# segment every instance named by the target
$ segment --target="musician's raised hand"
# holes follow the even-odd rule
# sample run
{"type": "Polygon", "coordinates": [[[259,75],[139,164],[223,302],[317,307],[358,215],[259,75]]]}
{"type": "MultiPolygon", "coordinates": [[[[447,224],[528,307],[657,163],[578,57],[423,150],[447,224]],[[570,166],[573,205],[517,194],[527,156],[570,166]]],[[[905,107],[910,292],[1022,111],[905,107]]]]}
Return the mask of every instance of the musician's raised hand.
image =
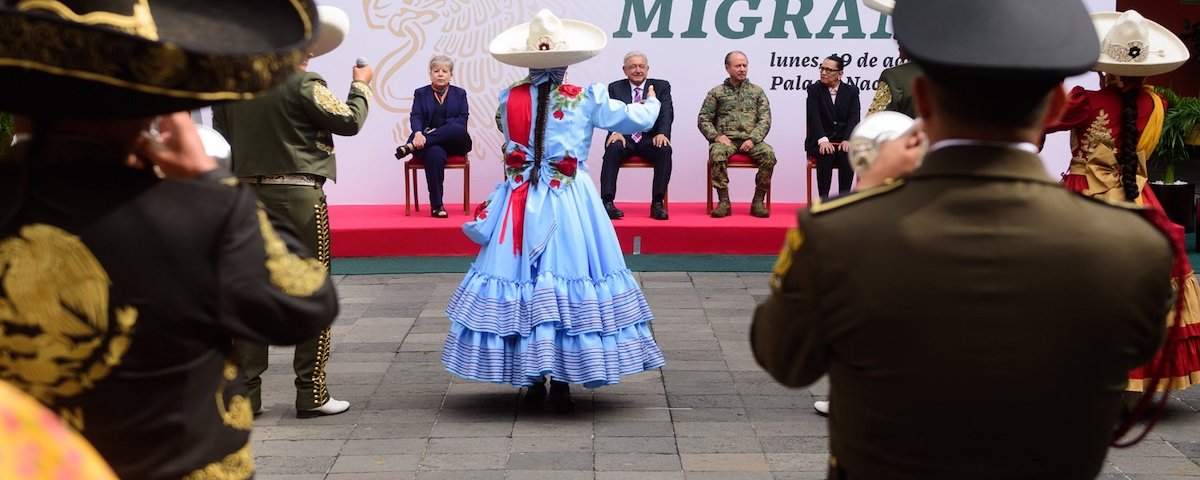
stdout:
{"type": "Polygon", "coordinates": [[[923,126],[918,119],[916,124],[911,127],[908,134],[886,142],[881,145],[875,160],[859,180],[856,189],[861,190],[887,184],[904,177],[911,173],[919,164],[926,138],[923,126]]]}

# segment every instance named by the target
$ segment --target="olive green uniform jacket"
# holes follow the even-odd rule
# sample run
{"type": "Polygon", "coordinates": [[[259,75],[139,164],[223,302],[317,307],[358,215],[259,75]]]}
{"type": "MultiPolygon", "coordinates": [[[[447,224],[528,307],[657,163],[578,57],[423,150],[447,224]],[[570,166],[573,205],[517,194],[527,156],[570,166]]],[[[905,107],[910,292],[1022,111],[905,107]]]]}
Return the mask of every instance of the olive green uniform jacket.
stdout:
{"type": "Polygon", "coordinates": [[[916,106],[912,103],[912,88],[913,80],[922,75],[920,68],[915,62],[910,62],[885,69],[880,76],[878,86],[872,102],[868,110],[868,115],[884,111],[893,111],[902,113],[912,118],[917,118],[916,106]]]}
{"type": "Polygon", "coordinates": [[[782,384],[799,388],[829,374],[831,459],[853,479],[1093,479],[1099,473],[1118,413],[1129,370],[1152,358],[1164,335],[1164,319],[1173,295],[1170,280],[1171,254],[1167,238],[1132,209],[1103,204],[1070,192],[1049,178],[1037,155],[1013,148],[970,145],[935,149],[908,180],[834,200],[799,214],[799,227],[791,233],[774,275],[774,292],[755,312],[750,341],[758,362],[782,384]]]}
{"type": "Polygon", "coordinates": [[[333,135],[350,136],[357,134],[366,121],[371,95],[369,87],[361,82],[353,82],[349,94],[344,102],[329,90],[324,79],[316,72],[297,72],[267,95],[251,100],[213,106],[214,128],[223,134],[232,147],[233,172],[238,177],[302,173],[318,175],[336,181],[336,163],[333,135]]]}

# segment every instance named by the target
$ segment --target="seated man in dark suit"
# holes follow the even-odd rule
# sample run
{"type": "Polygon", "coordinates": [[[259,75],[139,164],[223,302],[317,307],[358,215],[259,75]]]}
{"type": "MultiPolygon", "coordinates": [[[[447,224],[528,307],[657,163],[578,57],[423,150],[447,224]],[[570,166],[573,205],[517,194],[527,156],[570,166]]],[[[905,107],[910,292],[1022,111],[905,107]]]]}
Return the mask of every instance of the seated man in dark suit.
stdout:
{"type": "Polygon", "coordinates": [[[662,106],[658,117],[652,128],[645,132],[626,135],[611,131],[605,143],[601,176],[601,196],[610,219],[621,219],[625,214],[614,206],[616,183],[620,164],[631,156],[636,155],[654,164],[650,216],[658,220],[668,220],[668,213],[663,204],[672,169],[671,127],[673,120],[673,110],[669,81],[647,78],[649,67],[646,55],[636,50],[625,54],[623,68],[626,78],[609,84],[609,96],[613,99],[631,103],[643,101],[647,86],[653,86],[662,106]]]}
{"type": "Polygon", "coordinates": [[[807,89],[807,136],[805,142],[806,153],[816,158],[817,163],[818,189],[821,198],[827,198],[830,190],[833,169],[838,168],[839,193],[846,193],[850,191],[854,173],[849,164],[848,155],[850,134],[860,120],[859,88],[841,81],[844,65],[843,59],[837,55],[832,55],[824,60],[820,68],[820,81],[812,83],[807,89]]]}

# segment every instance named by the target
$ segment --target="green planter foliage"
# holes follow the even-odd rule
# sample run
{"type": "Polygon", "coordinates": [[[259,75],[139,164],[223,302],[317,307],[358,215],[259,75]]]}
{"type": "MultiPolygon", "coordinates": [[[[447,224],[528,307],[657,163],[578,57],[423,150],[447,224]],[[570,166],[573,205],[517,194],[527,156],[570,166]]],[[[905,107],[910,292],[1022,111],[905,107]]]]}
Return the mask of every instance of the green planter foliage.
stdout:
{"type": "Polygon", "coordinates": [[[1172,90],[1162,87],[1155,87],[1156,91],[1167,101],[1168,105],[1165,115],[1161,138],[1159,143],[1149,161],[1164,168],[1163,182],[1169,184],[1175,182],[1175,168],[1185,162],[1191,161],[1187,143],[1189,137],[1200,124],[1200,98],[1194,97],[1180,97],[1172,90]]]}
{"type": "Polygon", "coordinates": [[[13,122],[11,114],[4,112],[0,112],[0,154],[5,153],[11,144],[14,133],[13,122]]]}

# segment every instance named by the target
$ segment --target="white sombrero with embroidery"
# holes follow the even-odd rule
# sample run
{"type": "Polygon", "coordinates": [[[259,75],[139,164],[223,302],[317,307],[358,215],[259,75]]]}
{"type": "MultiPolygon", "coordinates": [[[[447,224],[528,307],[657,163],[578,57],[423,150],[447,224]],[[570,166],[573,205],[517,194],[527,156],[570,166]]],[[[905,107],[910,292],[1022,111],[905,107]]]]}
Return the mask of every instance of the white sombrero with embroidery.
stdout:
{"type": "Polygon", "coordinates": [[[489,51],[496,59],[506,64],[527,68],[548,68],[563,67],[584,61],[600,53],[607,43],[607,37],[599,27],[578,20],[560,19],[547,9],[541,9],[530,22],[513,27],[499,34],[489,45],[489,51]]]}
{"type": "Polygon", "coordinates": [[[890,16],[895,6],[895,0],[863,0],[864,5],[871,9],[890,16]]]}
{"type": "Polygon", "coordinates": [[[310,47],[310,52],[316,57],[326,54],[337,48],[342,43],[349,33],[350,23],[347,13],[336,6],[324,5],[317,6],[320,25],[316,33],[316,37],[310,47]]]}
{"type": "Polygon", "coordinates": [[[1187,61],[1190,55],[1186,45],[1174,34],[1155,22],[1146,19],[1135,10],[1130,10],[1123,12],[1099,12],[1091,14],[1100,42],[1100,53],[1098,63],[1092,70],[1119,75],[1145,77],[1169,72],[1176,69],[1187,61]]]}

